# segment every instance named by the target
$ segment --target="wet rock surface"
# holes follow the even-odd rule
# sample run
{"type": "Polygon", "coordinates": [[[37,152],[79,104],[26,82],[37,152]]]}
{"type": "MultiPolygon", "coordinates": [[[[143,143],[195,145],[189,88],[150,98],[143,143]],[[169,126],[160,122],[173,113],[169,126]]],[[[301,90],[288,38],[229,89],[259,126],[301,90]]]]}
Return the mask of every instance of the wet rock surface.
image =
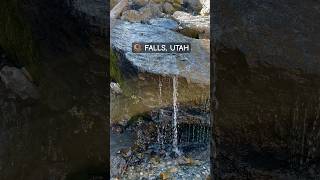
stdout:
{"type": "Polygon", "coordinates": [[[223,49],[217,52],[217,72],[219,76],[217,79],[217,90],[216,95],[220,104],[216,113],[217,139],[216,137],[218,157],[216,161],[220,165],[215,172],[224,179],[241,178],[257,179],[264,178],[282,178],[286,179],[313,178],[318,176],[319,172],[313,171],[320,165],[317,161],[319,150],[316,145],[319,138],[314,139],[316,132],[312,129],[318,127],[319,118],[315,114],[319,114],[319,76],[297,72],[291,69],[277,68],[273,66],[261,66],[253,68],[246,63],[246,59],[241,51],[230,49],[223,49]]]}
{"type": "MultiPolygon", "coordinates": [[[[209,152],[208,145],[206,142],[202,146],[196,145],[184,145],[179,141],[180,150],[184,154],[178,157],[171,153],[171,145],[172,141],[170,137],[170,128],[163,126],[157,126],[157,121],[150,121],[150,119],[141,117],[137,121],[129,123],[125,128],[126,130],[122,133],[111,136],[111,142],[118,141],[119,144],[114,144],[111,148],[113,166],[113,170],[111,176],[114,178],[120,177],[130,179],[179,179],[183,178],[200,179],[207,179],[210,174],[210,161],[207,157],[209,152]],[[167,134],[162,131],[164,137],[161,135],[157,134],[157,128],[161,128],[162,127],[168,130],[167,134]],[[136,135],[130,135],[130,138],[124,138],[129,133],[136,135]],[[127,141],[135,143],[131,143],[127,144],[127,141]],[[160,140],[164,138],[167,140],[160,140]]],[[[191,136],[200,140],[201,135],[193,132],[193,134],[191,129],[191,136]]],[[[170,127],[171,121],[167,122],[170,127]]],[[[182,140],[182,135],[178,138],[182,140]]]]}
{"type": "Polygon", "coordinates": [[[215,129],[217,159],[215,163],[217,177],[224,179],[315,179],[319,178],[318,166],[319,150],[313,127],[317,129],[319,122],[319,95],[319,54],[316,50],[319,46],[318,39],[319,34],[314,33],[320,29],[319,23],[312,21],[320,16],[317,1],[310,1],[303,3],[299,1],[289,1],[283,0],[275,2],[263,1],[216,1],[214,12],[212,19],[213,27],[212,31],[216,38],[215,53],[217,88],[216,94],[219,104],[216,113],[216,131],[215,129]]]}

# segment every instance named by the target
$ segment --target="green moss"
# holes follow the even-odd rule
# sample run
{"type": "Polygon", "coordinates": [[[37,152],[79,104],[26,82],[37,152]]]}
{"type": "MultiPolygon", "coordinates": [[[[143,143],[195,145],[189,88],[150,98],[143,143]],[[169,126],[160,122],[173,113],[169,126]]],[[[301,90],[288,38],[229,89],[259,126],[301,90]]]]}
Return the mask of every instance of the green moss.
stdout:
{"type": "Polygon", "coordinates": [[[130,87],[130,86],[123,76],[121,70],[120,71],[118,60],[119,60],[118,57],[115,52],[111,49],[110,50],[110,76],[111,80],[116,82],[119,83],[124,95],[129,97],[135,94],[136,93],[132,91],[132,87],[130,87]]]}
{"type": "Polygon", "coordinates": [[[40,68],[39,67],[38,55],[37,54],[31,30],[31,28],[27,22],[23,17],[25,16],[21,7],[20,6],[21,2],[17,0],[5,0],[0,2],[0,45],[5,51],[11,60],[12,59],[17,65],[24,66],[30,72],[34,79],[38,79],[40,75],[39,72],[40,68]]]}
{"type": "Polygon", "coordinates": [[[124,83],[121,81],[123,80],[122,77],[120,69],[118,66],[118,58],[116,54],[114,53],[112,49],[110,49],[110,76],[111,80],[118,82],[120,84],[124,83]]]}

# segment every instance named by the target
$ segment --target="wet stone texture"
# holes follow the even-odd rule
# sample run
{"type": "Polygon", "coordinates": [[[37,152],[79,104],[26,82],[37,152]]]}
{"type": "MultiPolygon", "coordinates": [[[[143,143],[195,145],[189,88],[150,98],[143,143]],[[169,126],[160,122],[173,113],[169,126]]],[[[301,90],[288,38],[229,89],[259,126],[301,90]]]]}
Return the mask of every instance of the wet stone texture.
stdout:
{"type": "Polygon", "coordinates": [[[215,171],[219,177],[223,179],[246,178],[252,179],[271,178],[298,179],[317,178],[320,172],[318,170],[320,165],[317,160],[319,156],[319,139],[317,135],[319,126],[319,98],[320,78],[318,74],[312,74],[291,68],[283,68],[281,65],[277,66],[268,64],[250,65],[250,55],[246,55],[238,49],[228,48],[221,48],[215,52],[217,65],[216,70],[217,77],[216,86],[217,90],[216,95],[219,103],[215,118],[217,150],[218,155],[216,160],[217,168],[215,171]]]}
{"type": "Polygon", "coordinates": [[[219,178],[226,179],[319,179],[319,164],[317,160],[320,154],[318,133],[319,125],[319,89],[320,85],[319,76],[320,69],[319,52],[318,33],[320,26],[313,20],[319,18],[319,4],[315,1],[304,2],[295,0],[291,1],[283,0],[273,2],[264,0],[254,1],[245,0],[243,1],[230,0],[226,1],[217,1],[212,19],[213,25],[212,31],[215,36],[216,86],[217,90],[216,94],[219,104],[215,119],[217,148],[216,173],[219,178]]]}
{"type": "Polygon", "coordinates": [[[172,108],[166,108],[155,110],[146,115],[140,116],[133,122],[124,127],[124,131],[119,132],[111,137],[111,142],[120,140],[118,145],[111,146],[111,152],[117,151],[116,155],[112,155],[113,170],[112,173],[113,178],[120,177],[128,179],[154,179],[179,178],[206,179],[210,173],[210,161],[207,157],[209,156],[208,142],[211,133],[208,124],[197,122],[187,121],[185,117],[196,114],[200,116],[201,113],[205,114],[204,111],[194,110],[192,108],[180,108],[178,113],[180,118],[186,122],[179,121],[177,126],[178,138],[178,144],[179,150],[182,154],[178,157],[173,151],[173,130],[172,126],[173,112],[172,108]],[[134,144],[126,144],[124,137],[130,132],[130,141],[134,144]],[[163,114],[161,118],[161,122],[159,122],[159,113],[163,114]],[[189,112],[193,110],[193,114],[189,112]],[[123,147],[118,147],[120,145],[123,147]]]}

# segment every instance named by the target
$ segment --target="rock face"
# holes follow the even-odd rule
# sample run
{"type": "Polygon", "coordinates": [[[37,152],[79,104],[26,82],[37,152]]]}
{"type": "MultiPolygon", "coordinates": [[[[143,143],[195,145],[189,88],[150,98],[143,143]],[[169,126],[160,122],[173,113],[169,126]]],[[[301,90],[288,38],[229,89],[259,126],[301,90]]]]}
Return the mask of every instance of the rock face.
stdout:
{"type": "Polygon", "coordinates": [[[85,18],[94,29],[99,30],[100,30],[102,34],[106,28],[106,21],[107,15],[106,17],[107,12],[106,5],[106,1],[104,0],[87,1],[85,0],[74,0],[68,5],[74,8],[76,14],[80,14],[84,16],[85,18]]]}
{"type": "Polygon", "coordinates": [[[194,16],[188,13],[181,11],[176,11],[172,16],[182,27],[183,29],[189,33],[194,34],[199,37],[209,39],[210,37],[210,16],[194,16]]]}
{"type": "Polygon", "coordinates": [[[315,1],[302,2],[297,0],[291,1],[283,0],[271,3],[263,0],[255,1],[246,1],[229,0],[227,1],[217,1],[214,9],[213,26],[213,33],[218,42],[229,48],[239,48],[246,56],[249,65],[255,65],[258,63],[269,64],[284,68],[299,69],[309,73],[320,73],[320,63],[319,59],[320,53],[320,44],[314,41],[320,39],[319,31],[320,27],[320,23],[315,23],[312,21],[319,18],[319,4],[315,1]]]}
{"type": "MultiPolygon", "coordinates": [[[[31,180],[40,179],[90,179],[99,178],[105,174],[105,166],[108,162],[107,158],[109,157],[105,151],[107,142],[101,141],[100,137],[107,137],[107,130],[105,124],[109,121],[105,116],[107,102],[104,97],[107,97],[105,79],[104,75],[99,75],[106,70],[100,64],[106,59],[94,54],[87,41],[87,37],[80,35],[87,23],[78,23],[79,16],[71,17],[70,8],[66,6],[66,0],[36,0],[32,1],[1,1],[1,11],[0,29],[8,29],[4,34],[1,30],[1,39],[6,42],[0,44],[8,56],[8,62],[3,62],[3,57],[0,58],[1,69],[0,94],[0,179],[12,180],[17,179],[31,180]],[[30,99],[24,100],[20,97],[35,96],[33,84],[24,75],[23,69],[11,67],[15,65],[25,66],[30,72],[34,78],[41,94],[41,98],[35,101],[30,99]],[[17,21],[10,21],[16,18],[23,19],[30,29],[31,33],[17,21]],[[33,55],[25,51],[39,53],[38,59],[29,59],[33,55]],[[4,47],[4,44],[15,45],[17,42],[19,46],[4,47]],[[32,68],[42,68],[35,73],[32,68]],[[10,17],[2,14],[6,12],[10,13],[10,17]],[[10,4],[18,4],[18,6],[7,6],[10,4]],[[9,20],[7,24],[2,18],[9,20]],[[30,41],[37,45],[33,47],[30,41]],[[9,26],[2,26],[3,22],[9,26]],[[28,41],[23,37],[28,36],[28,41]],[[83,144],[89,145],[84,148],[83,144]],[[14,39],[10,38],[12,33],[14,39]],[[81,62],[86,62],[85,66],[81,62]]],[[[97,1],[89,1],[93,4],[97,1]]]]}
{"type": "Polygon", "coordinates": [[[39,93],[36,87],[29,81],[27,77],[23,72],[23,71],[17,68],[13,67],[6,66],[2,68],[0,72],[0,77],[3,82],[7,88],[12,90],[14,92],[20,96],[20,98],[24,99],[24,100],[29,98],[38,99],[39,97],[39,93]]]}
{"type": "Polygon", "coordinates": [[[114,27],[111,34],[111,39],[112,45],[116,52],[123,54],[124,59],[123,60],[128,62],[133,68],[141,72],[144,72],[166,76],[177,75],[195,83],[200,83],[208,85],[210,80],[209,65],[210,67],[209,56],[209,48],[210,40],[199,40],[186,37],[176,32],[163,28],[145,24],[124,22],[120,21],[114,27]],[[138,40],[141,42],[178,42],[191,43],[192,52],[183,54],[174,54],[152,53],[136,54],[132,52],[132,43],[138,40]]]}
{"type": "Polygon", "coordinates": [[[318,137],[314,139],[316,133],[312,128],[319,125],[319,117],[314,114],[319,114],[319,92],[320,82],[319,78],[320,68],[319,53],[316,49],[320,48],[318,32],[320,28],[319,23],[315,23],[313,19],[319,19],[319,4],[315,1],[301,2],[296,0],[290,1],[281,0],[275,2],[260,0],[255,2],[246,0],[242,1],[230,0],[226,1],[215,1],[214,16],[212,20],[213,24],[213,33],[215,37],[216,72],[217,76],[216,85],[216,94],[219,104],[216,114],[215,124],[218,129],[216,139],[218,152],[217,173],[226,176],[245,177],[251,179],[261,179],[267,175],[272,179],[287,179],[314,178],[318,177],[320,164],[317,160],[319,156],[319,148],[314,148],[314,144],[319,141],[318,137]],[[230,162],[240,168],[244,167],[251,167],[234,176],[236,170],[227,168],[230,162]],[[227,160],[223,156],[231,154],[234,160],[227,160]],[[248,154],[256,154],[250,158],[248,154]],[[254,162],[260,161],[259,165],[254,162]]]}

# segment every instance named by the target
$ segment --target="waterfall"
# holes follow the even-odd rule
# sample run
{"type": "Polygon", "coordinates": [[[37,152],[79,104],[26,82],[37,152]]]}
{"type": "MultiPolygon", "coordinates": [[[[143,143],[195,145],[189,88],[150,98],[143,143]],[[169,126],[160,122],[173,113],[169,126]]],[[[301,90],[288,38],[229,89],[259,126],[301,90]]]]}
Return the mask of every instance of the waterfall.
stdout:
{"type": "Polygon", "coordinates": [[[159,76],[159,108],[160,106],[158,118],[157,133],[157,142],[160,146],[160,148],[163,148],[163,142],[164,144],[163,135],[163,126],[161,122],[162,117],[163,113],[162,108],[161,110],[162,100],[162,85],[161,76],[159,76]],[[161,127],[161,131],[160,129],[161,127]]]}
{"type": "Polygon", "coordinates": [[[178,148],[178,138],[177,121],[177,115],[178,111],[177,100],[178,93],[177,91],[178,85],[178,81],[177,76],[173,76],[173,151],[177,153],[178,154],[180,154],[178,148]]]}

